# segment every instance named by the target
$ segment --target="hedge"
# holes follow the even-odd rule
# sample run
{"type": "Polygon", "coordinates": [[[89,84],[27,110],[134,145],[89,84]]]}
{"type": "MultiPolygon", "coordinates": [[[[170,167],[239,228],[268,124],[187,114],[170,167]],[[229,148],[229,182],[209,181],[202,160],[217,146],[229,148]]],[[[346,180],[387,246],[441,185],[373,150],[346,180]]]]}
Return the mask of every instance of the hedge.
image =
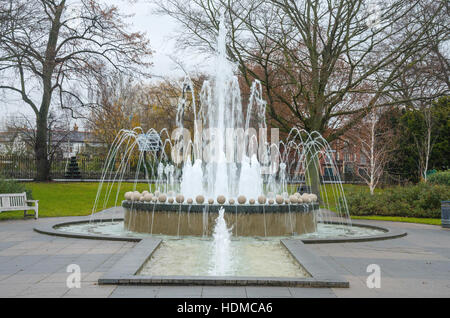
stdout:
{"type": "Polygon", "coordinates": [[[26,188],[24,184],[17,181],[12,180],[8,180],[0,178],[0,194],[9,193],[21,193],[26,192],[28,201],[33,199],[31,190],[26,188]]]}
{"type": "Polygon", "coordinates": [[[349,208],[349,214],[357,216],[367,216],[372,215],[429,218],[440,218],[441,214],[441,201],[450,200],[450,186],[425,183],[420,183],[415,185],[391,187],[372,195],[367,191],[357,190],[353,190],[346,192],[347,203],[349,208]]]}
{"type": "Polygon", "coordinates": [[[450,186],[450,170],[446,170],[448,171],[441,171],[430,175],[427,179],[429,183],[439,185],[445,185],[450,186]]]}

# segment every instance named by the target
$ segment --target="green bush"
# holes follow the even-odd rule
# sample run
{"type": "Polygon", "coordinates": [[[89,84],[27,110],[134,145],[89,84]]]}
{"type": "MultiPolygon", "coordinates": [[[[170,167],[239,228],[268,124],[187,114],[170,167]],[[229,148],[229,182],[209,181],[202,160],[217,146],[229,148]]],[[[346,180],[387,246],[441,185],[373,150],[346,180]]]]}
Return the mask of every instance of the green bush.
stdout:
{"type": "Polygon", "coordinates": [[[375,215],[384,216],[396,216],[426,218],[440,218],[441,212],[441,201],[450,200],[450,187],[445,185],[436,185],[425,183],[421,183],[416,185],[400,186],[388,188],[384,191],[370,195],[369,191],[355,190],[346,192],[346,197],[350,215],[361,216],[375,215]]]}
{"type": "Polygon", "coordinates": [[[26,192],[27,196],[27,199],[31,200],[33,199],[32,195],[32,191],[26,188],[24,184],[14,180],[10,180],[0,179],[0,194],[9,193],[21,193],[26,192]]]}
{"type": "Polygon", "coordinates": [[[450,186],[450,170],[446,170],[448,171],[443,171],[437,172],[429,176],[427,179],[429,183],[439,185],[445,185],[450,186]]]}

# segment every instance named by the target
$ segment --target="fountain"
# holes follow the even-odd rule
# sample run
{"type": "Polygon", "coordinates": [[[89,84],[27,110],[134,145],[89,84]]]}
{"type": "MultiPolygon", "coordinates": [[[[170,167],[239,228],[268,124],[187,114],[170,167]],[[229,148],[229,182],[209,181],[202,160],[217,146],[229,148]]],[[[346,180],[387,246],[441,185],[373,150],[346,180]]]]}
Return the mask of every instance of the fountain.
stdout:
{"type": "Polygon", "coordinates": [[[242,106],[241,94],[234,66],[226,57],[226,28],[222,17],[220,24],[216,56],[210,80],[204,82],[197,101],[191,80],[187,76],[182,84],[183,92],[179,100],[176,119],[177,128],[171,135],[167,129],[145,131],[139,127],[119,132],[110,149],[104,165],[90,220],[59,223],[35,229],[39,232],[63,236],[140,242],[103,277],[99,280],[99,284],[121,284],[254,285],[321,287],[348,287],[348,283],[309,251],[304,243],[317,243],[359,241],[399,237],[405,234],[374,226],[351,225],[343,188],[330,146],[319,133],[293,128],[283,141],[272,129],[268,139],[264,99],[261,83],[256,81],[252,84],[247,105],[242,106]],[[192,106],[194,120],[192,132],[184,127],[184,114],[188,98],[192,106]],[[324,174],[319,172],[324,166],[333,173],[325,179],[324,174]],[[121,214],[116,220],[113,216],[114,210],[121,214]],[[114,208],[97,215],[112,204],[114,208]]]}
{"type": "Polygon", "coordinates": [[[235,65],[226,56],[226,29],[223,17],[220,23],[215,62],[210,80],[204,82],[197,103],[192,83],[187,75],[183,84],[183,94],[179,101],[176,122],[177,128],[171,137],[166,128],[159,132],[152,129],[146,132],[139,128],[120,131],[109,152],[93,209],[93,213],[104,207],[114,194],[116,206],[120,201],[119,193],[126,172],[132,162],[136,162],[136,176],[133,191],[126,192],[121,204],[125,211],[124,218],[124,228],[131,232],[184,236],[188,235],[213,236],[215,221],[218,217],[226,223],[234,236],[287,236],[317,232],[317,222],[332,222],[344,225],[350,224],[342,186],[331,153],[331,148],[323,137],[317,132],[310,133],[295,127],[284,141],[278,141],[278,135],[272,134],[269,142],[265,113],[266,103],[263,98],[261,82],[256,81],[252,84],[245,117],[235,65]],[[193,141],[190,137],[191,132],[183,127],[183,117],[187,98],[191,98],[194,118],[193,141]],[[318,163],[325,161],[331,165],[336,177],[327,185],[320,179],[318,163]],[[142,172],[148,184],[148,191],[136,192],[136,181],[142,172]],[[299,193],[296,183],[304,183],[313,193],[299,193]],[[331,217],[319,208],[319,199],[323,207],[332,208],[337,213],[331,217]]]}

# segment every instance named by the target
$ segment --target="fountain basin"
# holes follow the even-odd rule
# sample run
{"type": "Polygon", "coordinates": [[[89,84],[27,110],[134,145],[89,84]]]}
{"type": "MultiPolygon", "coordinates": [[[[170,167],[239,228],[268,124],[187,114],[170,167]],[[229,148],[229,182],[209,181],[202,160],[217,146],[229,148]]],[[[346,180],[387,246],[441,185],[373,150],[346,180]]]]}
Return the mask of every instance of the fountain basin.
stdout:
{"type": "Polygon", "coordinates": [[[315,213],[319,208],[318,203],[298,204],[266,205],[228,205],[178,204],[150,203],[131,201],[123,201],[121,206],[125,209],[124,220],[125,230],[141,233],[169,235],[211,236],[219,210],[222,206],[225,211],[224,217],[228,227],[231,228],[233,236],[286,236],[312,233],[316,231],[316,222],[315,213]]]}
{"type": "Polygon", "coordinates": [[[159,246],[136,274],[141,276],[223,276],[268,277],[310,277],[309,273],[298,263],[281,242],[279,238],[267,238],[261,239],[248,237],[232,239],[230,243],[230,253],[223,271],[218,275],[215,271],[215,260],[213,249],[214,241],[208,238],[192,237],[180,239],[165,237],[159,246]]]}

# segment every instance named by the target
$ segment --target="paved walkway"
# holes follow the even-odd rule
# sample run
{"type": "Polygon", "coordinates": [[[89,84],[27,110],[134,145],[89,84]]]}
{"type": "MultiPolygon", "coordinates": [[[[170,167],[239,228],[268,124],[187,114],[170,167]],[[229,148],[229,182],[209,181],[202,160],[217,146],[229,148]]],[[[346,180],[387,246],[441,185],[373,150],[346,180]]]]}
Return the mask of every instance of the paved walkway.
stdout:
{"type": "MultiPolygon", "coordinates": [[[[103,241],[65,238],[45,235],[34,232],[33,227],[38,223],[52,222],[56,220],[43,218],[36,221],[32,219],[4,221],[0,221],[0,297],[189,297],[255,297],[259,298],[266,297],[450,297],[450,231],[437,226],[388,222],[368,221],[358,222],[402,229],[409,233],[406,237],[390,240],[361,243],[319,244],[308,245],[327,261],[337,268],[339,272],[350,281],[349,289],[265,287],[226,287],[140,286],[98,286],[97,279],[104,273],[136,243],[128,242],[103,241]],[[369,264],[378,264],[381,268],[381,289],[369,289],[366,285],[367,274],[366,269],[369,264]],[[82,277],[81,288],[70,289],[65,285],[69,274],[66,270],[69,264],[77,264],[81,267],[82,277]]],[[[58,218],[62,221],[67,221],[71,218],[58,218]]]]}

